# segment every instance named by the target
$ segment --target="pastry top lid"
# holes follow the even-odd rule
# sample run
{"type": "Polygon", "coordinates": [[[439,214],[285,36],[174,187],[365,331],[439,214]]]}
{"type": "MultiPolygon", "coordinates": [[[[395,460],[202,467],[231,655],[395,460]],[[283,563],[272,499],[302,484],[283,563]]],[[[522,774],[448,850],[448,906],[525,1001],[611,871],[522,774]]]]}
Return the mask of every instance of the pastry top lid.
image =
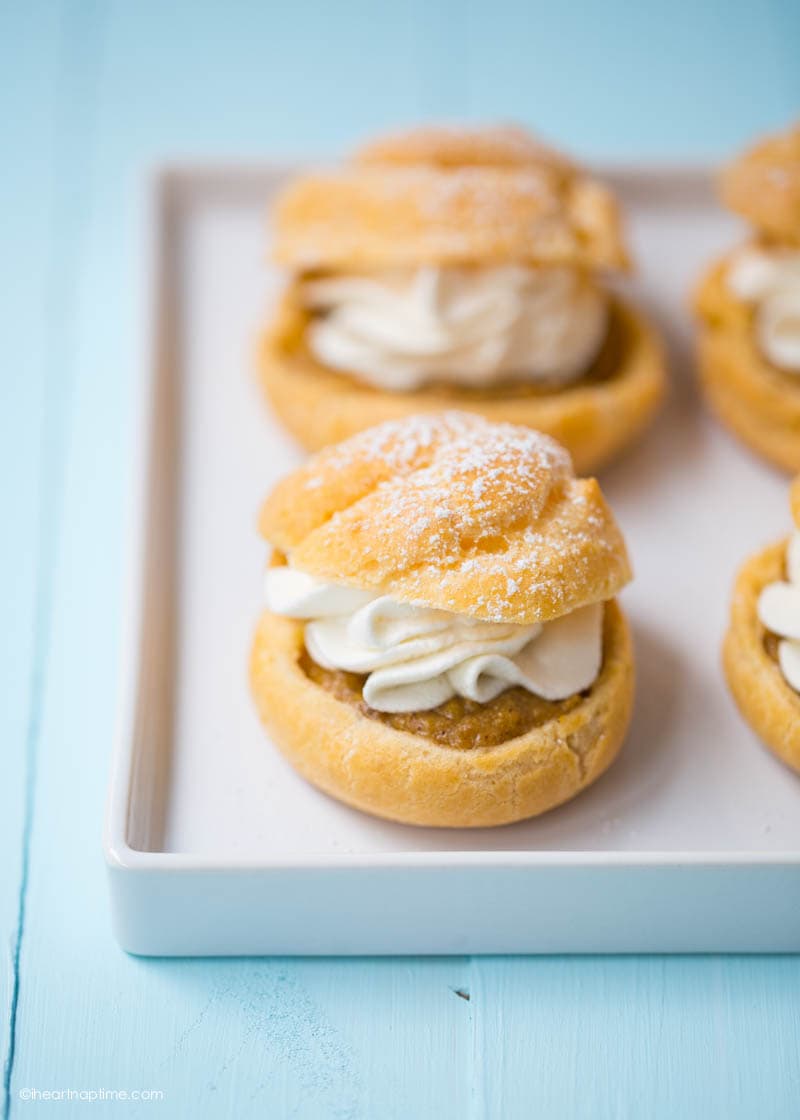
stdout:
{"type": "Polygon", "coordinates": [[[746,151],[722,173],[720,184],[722,199],[728,207],[748,220],[766,238],[791,245],[800,245],[800,121],[786,132],[768,137],[746,151]]]}
{"type": "Polygon", "coordinates": [[[595,479],[576,480],[568,453],[550,437],[523,427],[490,423],[475,415],[450,411],[387,422],[320,452],[305,465],[278,484],[261,509],[260,527],[264,537],[297,568],[327,581],[388,594],[398,600],[459,613],[484,620],[529,624],[562,616],[579,607],[611,598],[632,578],[624,540],[595,479]]]}
{"type": "Polygon", "coordinates": [[[374,270],[431,265],[505,264],[510,263],[569,264],[589,268],[626,268],[628,261],[615,200],[609,190],[519,128],[488,130],[424,129],[368,145],[340,170],[305,174],[292,181],[277,200],[274,212],[274,255],[277,262],[296,270],[374,270]]]}
{"type": "Polygon", "coordinates": [[[425,164],[443,168],[494,166],[509,167],[544,166],[563,176],[578,173],[575,165],[569,158],[543,142],[525,129],[513,124],[499,124],[491,126],[464,127],[437,125],[421,127],[374,140],[361,147],[355,154],[354,162],[362,164],[377,164],[401,166],[425,164]]]}

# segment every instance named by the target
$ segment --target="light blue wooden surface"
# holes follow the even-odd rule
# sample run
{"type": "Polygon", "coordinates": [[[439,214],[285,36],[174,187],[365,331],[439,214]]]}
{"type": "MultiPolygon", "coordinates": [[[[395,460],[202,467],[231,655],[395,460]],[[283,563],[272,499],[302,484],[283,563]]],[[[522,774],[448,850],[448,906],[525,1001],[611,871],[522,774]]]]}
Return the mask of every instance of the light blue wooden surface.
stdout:
{"type": "Polygon", "coordinates": [[[588,154],[625,157],[723,154],[758,130],[782,124],[800,109],[800,5],[794,2],[557,3],[179,3],[20,3],[0,8],[0,240],[3,408],[0,414],[0,495],[3,509],[0,824],[0,1040],[5,1066],[4,1105],[13,1118],[52,1107],[20,1100],[21,1089],[161,1089],[162,1104],[53,1104],[57,1115],[162,1115],[179,1118],[254,1117],[483,1117],[605,1120],[620,1117],[788,1120],[800,1114],[800,962],[796,958],[148,961],[126,958],[111,941],[99,834],[115,706],[123,510],[129,443],[128,410],[136,368],[137,193],[142,169],[162,155],[264,156],[335,152],[369,130],[421,118],[518,117],[588,154]]]}

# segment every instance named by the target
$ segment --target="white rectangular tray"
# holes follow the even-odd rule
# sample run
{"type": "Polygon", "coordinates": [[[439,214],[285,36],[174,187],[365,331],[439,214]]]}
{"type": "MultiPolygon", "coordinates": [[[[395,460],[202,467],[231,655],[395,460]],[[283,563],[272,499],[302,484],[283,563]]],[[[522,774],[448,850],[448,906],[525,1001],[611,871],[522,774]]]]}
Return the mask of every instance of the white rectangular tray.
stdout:
{"type": "Polygon", "coordinates": [[[125,949],[144,954],[591,952],[800,949],[800,782],[758,744],[737,715],[722,680],[718,655],[735,568],[750,551],[788,530],[787,481],[756,461],[703,414],[692,380],[687,293],[702,266],[739,234],[734,223],[714,205],[707,172],[688,169],[612,169],[606,172],[628,213],[639,272],[629,287],[660,322],[670,342],[674,386],[669,404],[644,441],[602,477],[630,544],[637,577],[622,599],[635,629],[639,683],[636,713],[628,742],[612,770],[577,800],[534,821],[487,831],[440,831],[389,824],[346,808],[302,782],[263,735],[248,694],[246,665],[251,634],[260,610],[265,547],[254,529],[258,505],[274,480],[302,459],[261,398],[254,372],[255,338],[278,280],[265,263],[268,203],[286,168],[177,168],[159,175],[152,195],[149,352],[144,381],[121,717],[114,758],[105,843],[116,933],[125,949]]]}

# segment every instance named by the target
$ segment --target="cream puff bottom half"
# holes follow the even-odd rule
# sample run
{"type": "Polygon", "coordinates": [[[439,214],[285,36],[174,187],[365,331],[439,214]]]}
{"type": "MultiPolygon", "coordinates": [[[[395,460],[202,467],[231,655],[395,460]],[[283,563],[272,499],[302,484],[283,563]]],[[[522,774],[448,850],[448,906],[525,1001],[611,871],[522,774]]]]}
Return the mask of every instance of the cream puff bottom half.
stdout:
{"type": "Polygon", "coordinates": [[[274,409],[283,424],[307,450],[314,451],[381,422],[419,413],[455,409],[477,412],[492,422],[511,422],[550,434],[571,452],[577,474],[588,474],[614,457],[642,432],[654,415],[664,395],[666,381],[665,362],[659,337],[643,316],[632,307],[617,301],[613,310],[621,337],[617,367],[607,376],[548,391],[494,389],[479,392],[450,387],[432,387],[405,393],[376,390],[349,376],[325,368],[310,355],[303,340],[306,317],[295,306],[289,293],[279,309],[275,322],[262,339],[259,358],[260,377],[274,409]]]}
{"type": "Polygon", "coordinates": [[[800,469],[800,377],[774,369],[761,356],[752,337],[739,328],[726,326],[702,330],[698,351],[700,376],[708,403],[717,416],[741,441],[766,460],[788,472],[797,473],[800,469]]]}
{"type": "Polygon", "coordinates": [[[796,771],[800,772],[800,697],[786,682],[777,663],[766,649],[764,628],[758,618],[758,601],[761,591],[767,584],[784,578],[786,541],[782,541],[751,557],[740,570],[735,584],[729,628],[723,646],[723,664],[727,682],[741,714],[756,734],[775,754],[796,771]]]}
{"type": "Polygon", "coordinates": [[[699,374],[706,399],[718,418],[746,445],[766,460],[791,473],[800,472],[800,376],[774,368],[762,355],[757,343],[753,310],[733,296],[726,282],[731,260],[726,258],[713,264],[702,278],[695,296],[695,308],[700,320],[697,354],[699,374]]]}
{"type": "Polygon", "coordinates": [[[601,673],[583,701],[574,709],[498,746],[479,748],[449,748],[366,717],[310,680],[299,665],[303,649],[303,624],[265,613],[259,623],[252,650],[250,674],[252,690],[261,719],[279,749],[302,776],[328,794],[356,808],[384,818],[415,825],[446,827],[490,827],[533,817],[574,797],[599,777],[616,757],[629,725],[634,694],[634,670],[632,646],[627,620],[614,600],[605,607],[603,663],[601,673]]]}

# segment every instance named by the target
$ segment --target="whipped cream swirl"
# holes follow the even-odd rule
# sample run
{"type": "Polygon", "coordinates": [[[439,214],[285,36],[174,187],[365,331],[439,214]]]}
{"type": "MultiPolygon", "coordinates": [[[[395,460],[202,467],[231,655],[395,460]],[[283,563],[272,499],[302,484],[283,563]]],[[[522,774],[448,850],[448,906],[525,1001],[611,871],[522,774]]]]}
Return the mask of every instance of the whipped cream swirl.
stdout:
{"type": "Polygon", "coordinates": [[[355,374],[368,383],[384,390],[407,391],[437,380],[476,388],[507,380],[566,383],[583,375],[601,348],[608,329],[608,300],[586,275],[569,267],[506,267],[445,268],[427,267],[374,274],[331,276],[303,281],[300,299],[315,314],[307,335],[312,353],[326,366],[355,374]]]}
{"type": "Polygon", "coordinates": [[[788,544],[786,558],[786,580],[773,582],[762,590],[758,603],[758,617],[764,627],[782,639],[778,644],[778,660],[781,671],[786,681],[795,691],[800,692],[800,531],[795,530],[788,544]]]}
{"type": "Polygon", "coordinates": [[[384,595],[324,582],[291,567],[268,568],[265,580],[266,606],[271,613],[306,621],[305,642],[310,657],[323,668],[364,674],[363,699],[372,709],[388,714],[433,709],[456,695],[485,704],[510,687],[520,686],[549,701],[564,699],[591,686],[599,673],[602,660],[603,603],[592,604],[545,624],[525,625],[485,622],[462,615],[400,602],[384,595]]]}
{"type": "Polygon", "coordinates": [[[728,269],[727,282],[730,289],[741,300],[756,306],[755,326],[758,345],[765,357],[774,365],[784,370],[800,374],[800,251],[784,249],[764,249],[749,247],[737,253],[728,269]]]}

